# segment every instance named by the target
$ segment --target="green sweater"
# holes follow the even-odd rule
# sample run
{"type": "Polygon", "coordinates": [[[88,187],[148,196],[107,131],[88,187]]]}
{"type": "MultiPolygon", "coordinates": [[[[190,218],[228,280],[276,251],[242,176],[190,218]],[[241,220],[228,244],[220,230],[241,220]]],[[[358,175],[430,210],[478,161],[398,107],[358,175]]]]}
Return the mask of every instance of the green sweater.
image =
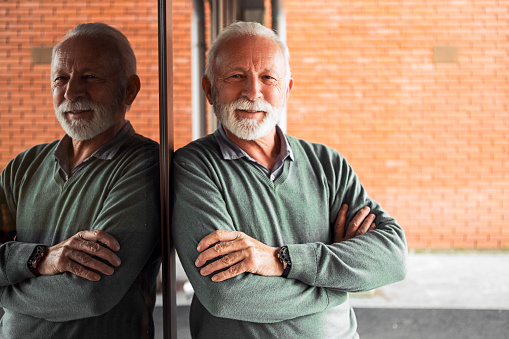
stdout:
{"type": "Polygon", "coordinates": [[[0,323],[0,338],[109,338],[152,338],[154,330],[152,315],[155,302],[156,277],[160,266],[159,227],[159,182],[158,147],[156,143],[136,134],[125,141],[111,160],[91,158],[90,162],[66,181],[58,174],[59,166],[53,155],[57,142],[36,146],[22,153],[9,163],[0,176],[0,200],[6,201],[17,226],[13,233],[3,229],[0,245],[0,304],[4,309],[5,313],[0,323]],[[110,277],[102,275],[100,282],[92,282],[68,273],[51,276],[34,277],[27,266],[27,260],[37,244],[55,245],[83,230],[100,229],[109,233],[119,241],[121,248],[117,254],[123,262],[110,277]],[[15,233],[17,241],[11,241],[15,233]]]}
{"type": "Polygon", "coordinates": [[[245,159],[224,160],[214,136],[210,135],[189,144],[175,153],[173,164],[173,196],[172,234],[179,257],[195,291],[191,308],[190,323],[193,338],[357,338],[355,315],[348,302],[347,292],[367,291],[405,278],[407,248],[403,229],[376,202],[369,197],[352,169],[341,155],[326,146],[310,143],[287,136],[296,160],[286,159],[282,175],[274,183],[245,159]],[[287,279],[280,277],[267,277],[246,273],[223,282],[215,283],[208,277],[202,277],[193,263],[198,255],[196,246],[204,236],[219,229],[240,231],[271,246],[288,245],[293,266],[287,279]],[[376,230],[344,242],[332,244],[334,223],[342,203],[349,204],[347,224],[359,209],[368,205],[376,216],[376,230]]]}

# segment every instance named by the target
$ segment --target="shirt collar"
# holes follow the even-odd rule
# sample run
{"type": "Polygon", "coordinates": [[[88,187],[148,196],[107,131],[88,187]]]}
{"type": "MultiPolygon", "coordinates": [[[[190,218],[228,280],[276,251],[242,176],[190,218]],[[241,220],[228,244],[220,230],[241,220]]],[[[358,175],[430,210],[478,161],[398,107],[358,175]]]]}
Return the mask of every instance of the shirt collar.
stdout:
{"type": "MultiPolygon", "coordinates": [[[[116,155],[120,148],[127,140],[129,138],[135,134],[134,129],[129,121],[126,121],[126,123],[113,139],[109,141],[102,146],[75,168],[78,169],[91,158],[96,158],[106,160],[111,160],[116,155]]],[[[59,142],[56,147],[54,153],[55,158],[64,172],[69,173],[68,152],[70,147],[72,147],[72,138],[66,134],[59,142]]]]}
{"type": "MultiPolygon", "coordinates": [[[[243,150],[237,145],[228,138],[222,124],[220,124],[214,134],[215,138],[219,145],[224,160],[235,160],[244,157],[248,158],[250,160],[255,161],[243,150]]],[[[276,132],[279,137],[281,141],[281,147],[280,152],[278,156],[282,161],[288,157],[293,161],[294,159],[293,152],[289,143],[285,135],[281,129],[277,124],[276,126],[276,132]]]]}

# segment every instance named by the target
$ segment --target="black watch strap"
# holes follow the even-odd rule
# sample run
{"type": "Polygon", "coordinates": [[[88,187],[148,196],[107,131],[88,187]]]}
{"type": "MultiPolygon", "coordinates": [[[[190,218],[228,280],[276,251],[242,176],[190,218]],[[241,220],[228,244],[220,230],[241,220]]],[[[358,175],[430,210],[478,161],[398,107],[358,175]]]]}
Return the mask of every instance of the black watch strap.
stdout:
{"type": "Polygon", "coordinates": [[[43,245],[37,245],[31,255],[27,262],[28,267],[35,276],[39,276],[41,275],[37,270],[37,266],[38,264],[44,256],[46,252],[47,247],[43,245]]]}
{"type": "Polygon", "coordinates": [[[282,246],[279,251],[278,254],[278,258],[283,265],[284,267],[284,271],[282,275],[281,276],[285,278],[287,278],[292,266],[292,264],[287,246],[282,246]]]}

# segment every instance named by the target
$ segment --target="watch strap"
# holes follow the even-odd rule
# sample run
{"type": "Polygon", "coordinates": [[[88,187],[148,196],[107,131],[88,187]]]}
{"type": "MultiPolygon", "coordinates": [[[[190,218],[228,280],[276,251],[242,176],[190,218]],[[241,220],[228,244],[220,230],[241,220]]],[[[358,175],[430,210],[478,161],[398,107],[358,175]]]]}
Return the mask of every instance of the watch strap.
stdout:
{"type": "Polygon", "coordinates": [[[37,245],[31,255],[27,262],[27,265],[30,270],[35,276],[39,276],[41,275],[37,270],[37,266],[44,256],[46,252],[47,247],[43,245],[37,245]]]}
{"type": "Polygon", "coordinates": [[[288,248],[287,246],[282,246],[279,251],[278,254],[278,258],[283,265],[284,266],[284,270],[282,275],[281,276],[285,278],[287,278],[291,269],[292,265],[288,248]]]}

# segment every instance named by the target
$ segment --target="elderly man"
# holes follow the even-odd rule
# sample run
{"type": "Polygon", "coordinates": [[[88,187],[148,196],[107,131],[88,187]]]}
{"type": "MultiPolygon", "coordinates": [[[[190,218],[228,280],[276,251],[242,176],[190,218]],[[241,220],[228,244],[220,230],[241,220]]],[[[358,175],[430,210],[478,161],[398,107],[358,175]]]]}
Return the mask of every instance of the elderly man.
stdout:
{"type": "Polygon", "coordinates": [[[140,88],[140,81],[136,73],[136,59],[128,41],[121,32],[105,24],[97,23],[79,25],[69,32],[53,51],[51,70],[51,84],[55,112],[66,134],[61,140],[32,147],[11,161],[0,176],[0,200],[2,204],[2,237],[0,245],[0,303],[5,312],[0,324],[0,338],[154,338],[152,313],[155,302],[156,277],[160,266],[158,144],[138,134],[125,118],[126,112],[135,99],[140,88]]]}
{"type": "Polygon", "coordinates": [[[220,34],[208,54],[208,64],[202,86],[221,124],[215,133],[193,142],[176,152],[174,159],[173,238],[184,268],[195,290],[190,317],[191,334],[195,338],[356,338],[356,319],[348,300],[348,292],[364,291],[404,279],[407,248],[403,230],[378,204],[369,197],[352,169],[341,155],[326,146],[310,143],[284,134],[276,124],[285,106],[294,82],[290,75],[288,49],[272,31],[258,24],[238,22],[228,27],[220,34]]]}

